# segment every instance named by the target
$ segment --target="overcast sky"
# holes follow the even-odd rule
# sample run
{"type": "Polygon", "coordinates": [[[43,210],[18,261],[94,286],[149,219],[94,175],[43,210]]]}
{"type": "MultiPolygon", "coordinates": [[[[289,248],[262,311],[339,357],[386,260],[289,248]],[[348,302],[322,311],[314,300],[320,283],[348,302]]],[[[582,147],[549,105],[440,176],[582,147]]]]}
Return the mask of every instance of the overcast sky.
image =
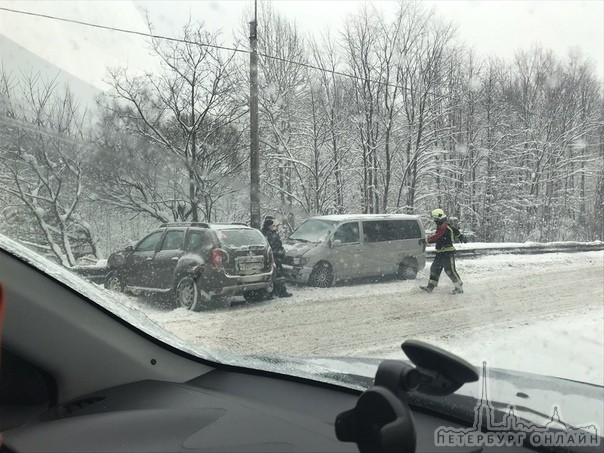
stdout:
{"type": "MultiPolygon", "coordinates": [[[[537,43],[553,50],[561,59],[578,49],[594,61],[598,75],[604,79],[604,0],[556,0],[423,0],[426,5],[433,8],[441,17],[458,25],[458,38],[482,55],[495,55],[509,60],[518,49],[527,49],[537,43]]],[[[114,33],[0,11],[0,33],[77,76],[101,87],[105,66],[127,65],[134,67],[145,64],[146,59],[140,39],[114,33]]],[[[195,19],[202,20],[211,28],[222,30],[225,44],[233,44],[232,33],[245,22],[244,12],[252,7],[253,0],[201,1],[144,1],[140,0],[88,1],[28,1],[0,0],[0,7],[36,12],[123,28],[145,31],[142,8],[148,9],[159,33],[175,36],[190,13],[195,19]]],[[[315,33],[329,28],[333,30],[340,27],[346,15],[353,13],[364,1],[296,0],[274,0],[275,7],[294,20],[303,31],[315,33]]],[[[396,0],[367,2],[389,14],[396,9],[396,0]]]]}

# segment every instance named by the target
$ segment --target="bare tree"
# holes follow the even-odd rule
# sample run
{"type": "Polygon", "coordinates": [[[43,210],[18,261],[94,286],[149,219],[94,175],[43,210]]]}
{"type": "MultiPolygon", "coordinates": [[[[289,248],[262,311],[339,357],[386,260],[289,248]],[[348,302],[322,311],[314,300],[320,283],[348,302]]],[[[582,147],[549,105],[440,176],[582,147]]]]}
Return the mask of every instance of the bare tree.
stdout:
{"type": "Polygon", "coordinates": [[[405,47],[407,51],[401,54],[399,61],[400,80],[404,88],[402,95],[404,116],[407,127],[406,142],[402,160],[403,169],[398,192],[397,206],[404,205],[406,212],[414,212],[416,204],[420,180],[424,174],[434,167],[436,162],[435,157],[434,140],[439,119],[437,106],[443,93],[443,75],[447,66],[447,59],[452,55],[448,50],[454,31],[453,26],[433,21],[431,14],[417,9],[413,22],[414,26],[409,45],[405,47]],[[405,201],[403,199],[403,192],[406,192],[405,201]]]}
{"type": "MultiPolygon", "coordinates": [[[[179,159],[172,154],[166,153],[137,134],[128,132],[128,122],[115,112],[120,108],[116,105],[109,109],[105,108],[97,128],[96,151],[90,161],[89,172],[92,184],[93,201],[112,206],[133,216],[143,214],[160,222],[184,219],[187,199],[182,190],[184,177],[179,159]]],[[[122,116],[133,116],[134,112],[130,113],[122,116]]]]}
{"type": "Polygon", "coordinates": [[[362,199],[362,212],[367,213],[379,212],[378,164],[381,127],[380,116],[383,107],[380,101],[381,82],[383,78],[380,67],[379,56],[375,53],[379,45],[380,25],[375,12],[364,6],[358,15],[349,17],[345,25],[342,39],[347,63],[355,77],[353,84],[354,89],[353,93],[356,112],[353,119],[357,129],[358,136],[356,145],[361,152],[360,167],[362,199]]]}
{"type": "Polygon", "coordinates": [[[16,81],[3,71],[1,77],[3,90],[2,116],[4,124],[1,137],[0,160],[0,189],[18,203],[13,213],[26,213],[33,221],[36,228],[29,228],[16,234],[42,250],[48,250],[65,266],[75,266],[78,253],[84,253],[73,249],[85,247],[85,252],[94,254],[98,258],[103,257],[97,245],[98,240],[88,224],[81,216],[78,209],[83,197],[84,163],[90,152],[90,145],[85,140],[85,114],[80,114],[77,102],[68,90],[59,94],[54,80],[44,81],[37,75],[22,75],[22,81],[16,81]]]}
{"type": "Polygon", "coordinates": [[[294,179],[300,181],[304,179],[295,163],[302,151],[302,144],[299,138],[301,124],[309,117],[301,108],[309,86],[307,80],[308,72],[300,63],[306,63],[305,41],[297,27],[267,3],[262,3],[259,13],[259,38],[258,47],[260,55],[259,65],[260,96],[259,101],[260,141],[265,159],[264,184],[269,194],[274,193],[280,203],[269,202],[270,208],[278,210],[290,217],[294,216],[294,205],[301,209],[303,215],[307,213],[301,201],[308,194],[299,193],[299,187],[294,187],[294,179]]]}
{"type": "Polygon", "coordinates": [[[229,184],[235,176],[240,174],[244,164],[241,158],[239,140],[242,130],[237,121],[245,113],[236,94],[236,80],[230,76],[229,68],[233,59],[233,54],[226,56],[213,46],[217,45],[217,36],[204,30],[203,25],[194,25],[190,22],[185,25],[179,41],[170,41],[153,38],[151,42],[152,51],[160,60],[160,71],[139,76],[129,74],[123,68],[110,71],[112,85],[118,98],[130,108],[116,107],[115,112],[126,121],[127,130],[134,132],[156,147],[169,153],[179,161],[186,175],[186,181],[182,190],[187,206],[181,205],[178,212],[181,217],[195,221],[200,220],[200,209],[205,220],[212,220],[216,200],[235,189],[230,189],[229,184]],[[230,138],[225,137],[224,132],[228,128],[230,138]]]}
{"type": "Polygon", "coordinates": [[[482,114],[484,123],[483,132],[481,136],[481,145],[485,158],[483,162],[483,183],[481,196],[482,202],[473,227],[478,233],[478,237],[488,242],[493,241],[503,236],[505,227],[501,219],[506,219],[501,200],[505,200],[507,195],[498,181],[498,175],[505,171],[504,154],[508,148],[512,138],[509,132],[503,133],[500,125],[509,123],[510,115],[505,102],[503,90],[506,74],[503,63],[494,60],[490,60],[480,80],[480,110],[482,114]]]}
{"type": "Polygon", "coordinates": [[[324,126],[327,134],[325,147],[329,149],[329,157],[333,165],[326,167],[327,176],[331,175],[333,179],[326,184],[332,186],[334,191],[332,205],[324,213],[332,212],[343,213],[345,209],[347,200],[346,193],[352,186],[347,176],[353,175],[352,169],[355,159],[350,153],[351,147],[350,133],[351,125],[350,119],[354,111],[348,103],[352,90],[348,80],[336,74],[340,71],[341,60],[338,56],[336,45],[331,35],[328,33],[323,37],[322,46],[313,41],[311,45],[311,52],[314,63],[325,70],[314,72],[317,81],[315,85],[319,99],[319,107],[322,111],[320,117],[325,119],[324,126]]]}
{"type": "Polygon", "coordinates": [[[558,63],[552,53],[540,47],[535,47],[529,52],[521,52],[516,56],[513,77],[507,89],[508,102],[515,115],[515,120],[510,126],[520,132],[518,140],[512,144],[508,158],[511,180],[511,200],[515,203],[511,212],[516,218],[522,234],[533,239],[548,240],[552,231],[562,230],[560,222],[574,222],[575,213],[568,210],[569,195],[575,192],[575,182],[586,175],[587,164],[595,161],[588,145],[589,136],[594,134],[601,120],[598,98],[600,94],[597,84],[589,73],[558,63]]]}

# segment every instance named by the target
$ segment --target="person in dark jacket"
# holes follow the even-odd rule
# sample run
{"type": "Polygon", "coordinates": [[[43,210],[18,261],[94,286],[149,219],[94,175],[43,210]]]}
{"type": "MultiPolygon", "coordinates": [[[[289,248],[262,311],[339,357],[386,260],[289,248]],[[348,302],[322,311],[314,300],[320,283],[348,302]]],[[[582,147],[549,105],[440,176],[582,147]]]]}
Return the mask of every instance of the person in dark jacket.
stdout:
{"type": "Polygon", "coordinates": [[[293,295],[288,292],[285,283],[285,277],[282,264],[285,256],[285,251],[277,229],[278,221],[271,216],[267,216],[265,219],[261,230],[268,242],[272,250],[277,271],[272,294],[281,297],[289,297],[293,295]]]}
{"type": "Polygon", "coordinates": [[[453,283],[455,287],[451,294],[463,294],[463,283],[456,269],[455,262],[455,248],[453,244],[457,240],[465,243],[467,240],[459,230],[448,223],[447,217],[444,211],[440,208],[432,211],[431,215],[433,220],[437,226],[437,230],[435,234],[427,238],[427,243],[434,243],[436,248],[436,255],[430,269],[430,274],[429,281],[427,286],[420,286],[420,288],[430,294],[438,284],[438,282],[443,268],[453,283]]]}

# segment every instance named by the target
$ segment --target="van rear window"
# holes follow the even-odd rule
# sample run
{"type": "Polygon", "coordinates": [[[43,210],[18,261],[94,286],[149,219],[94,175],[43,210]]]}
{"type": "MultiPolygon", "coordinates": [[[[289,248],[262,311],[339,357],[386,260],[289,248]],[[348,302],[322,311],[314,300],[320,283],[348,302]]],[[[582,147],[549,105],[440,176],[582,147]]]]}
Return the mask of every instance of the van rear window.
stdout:
{"type": "Polygon", "coordinates": [[[413,220],[391,220],[387,221],[363,221],[363,230],[365,242],[379,242],[408,239],[416,239],[421,237],[421,231],[417,221],[413,220]]]}

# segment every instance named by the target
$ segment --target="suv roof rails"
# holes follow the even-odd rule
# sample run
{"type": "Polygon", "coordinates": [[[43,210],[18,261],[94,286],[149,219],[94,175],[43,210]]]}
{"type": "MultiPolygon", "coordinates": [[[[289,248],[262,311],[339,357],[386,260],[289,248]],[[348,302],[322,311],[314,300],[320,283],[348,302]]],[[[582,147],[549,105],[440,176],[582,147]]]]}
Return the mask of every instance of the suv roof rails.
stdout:
{"type": "Polygon", "coordinates": [[[196,227],[209,228],[209,224],[202,222],[173,222],[169,223],[162,223],[159,228],[178,226],[185,226],[196,227]]]}
{"type": "Polygon", "coordinates": [[[241,222],[213,222],[212,225],[223,226],[230,225],[234,225],[249,226],[245,223],[241,222]]]}

